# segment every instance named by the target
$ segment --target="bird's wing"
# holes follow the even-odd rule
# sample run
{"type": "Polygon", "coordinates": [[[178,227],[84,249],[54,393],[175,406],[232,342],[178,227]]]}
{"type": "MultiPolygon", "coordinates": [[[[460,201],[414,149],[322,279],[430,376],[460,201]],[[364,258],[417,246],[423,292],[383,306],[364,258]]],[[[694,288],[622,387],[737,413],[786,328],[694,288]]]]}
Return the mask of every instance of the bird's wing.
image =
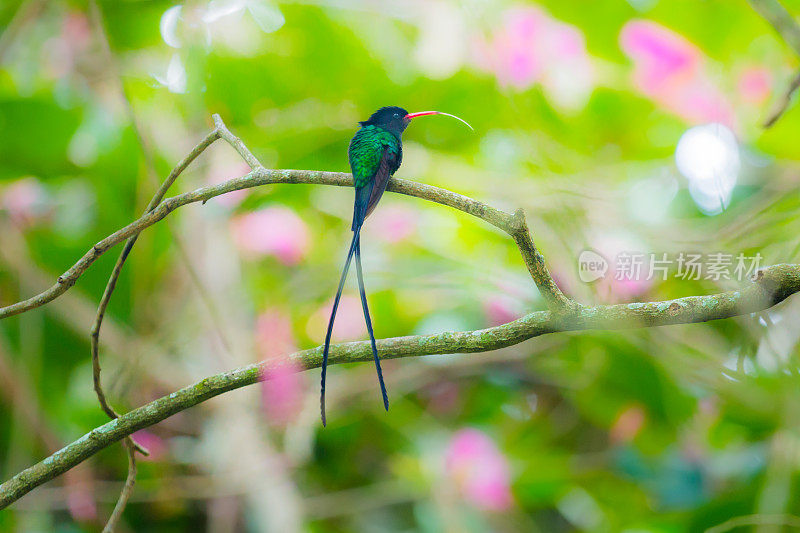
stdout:
{"type": "Polygon", "coordinates": [[[353,230],[358,225],[360,226],[377,204],[386,188],[389,180],[400,164],[402,147],[399,141],[390,133],[373,126],[367,126],[358,131],[350,143],[349,152],[349,158],[354,180],[356,191],[353,219],[353,230]]]}
{"type": "Polygon", "coordinates": [[[354,180],[355,187],[359,188],[367,186],[372,180],[379,168],[383,152],[381,148],[386,144],[386,136],[391,135],[373,126],[367,126],[360,129],[352,139],[348,151],[350,164],[354,180]]]}
{"type": "Polygon", "coordinates": [[[398,168],[397,159],[397,152],[390,146],[385,146],[383,152],[379,165],[374,177],[372,189],[368,201],[364,218],[366,218],[373,211],[383,194],[394,171],[398,168]]]}

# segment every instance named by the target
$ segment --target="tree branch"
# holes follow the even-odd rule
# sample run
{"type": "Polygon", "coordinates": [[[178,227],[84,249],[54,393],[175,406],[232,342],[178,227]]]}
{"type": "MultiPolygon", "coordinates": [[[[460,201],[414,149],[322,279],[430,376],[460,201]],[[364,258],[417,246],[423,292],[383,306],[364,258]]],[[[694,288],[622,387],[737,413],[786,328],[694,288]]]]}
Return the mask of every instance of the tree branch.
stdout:
{"type": "Polygon", "coordinates": [[[113,533],[121,517],[127,503],[133,491],[136,479],[137,470],[135,454],[137,450],[136,444],[132,438],[129,436],[123,440],[123,447],[125,448],[128,458],[128,472],[125,483],[112,513],[103,529],[103,533],[113,533]]]}
{"type": "MultiPolygon", "coordinates": [[[[113,270],[101,299],[91,331],[91,351],[94,389],[101,407],[110,418],[115,419],[120,416],[110,405],[102,388],[99,355],[99,336],[104,316],[122,269],[141,231],[163,218],[177,207],[200,200],[204,203],[209,198],[228,191],[270,183],[307,183],[324,182],[326,177],[333,179],[335,185],[350,185],[352,180],[351,176],[332,173],[311,173],[304,171],[270,171],[264,168],[242,141],[227,128],[219,115],[213,115],[215,128],[179,163],[162,184],[145,209],[145,213],[140,219],[98,243],[70,269],[58,278],[56,285],[31,299],[0,309],[0,318],[29,310],[45,304],[66,292],[100,255],[123,240],[127,239],[113,270]],[[181,195],[162,202],[167,191],[178,177],[203,151],[220,138],[229,143],[251,167],[252,172],[245,177],[255,178],[246,183],[233,184],[238,180],[231,180],[220,187],[200,189],[189,195],[181,195]]],[[[487,221],[509,234],[518,245],[528,269],[551,309],[558,311],[572,308],[569,301],[558,288],[547,270],[543,256],[536,250],[526,224],[524,214],[520,209],[512,216],[469,198],[434,187],[399,180],[389,185],[388,189],[429,199],[464,211],[487,221]]],[[[126,436],[123,443],[129,456],[129,472],[125,486],[106,528],[111,532],[119,519],[133,488],[136,472],[134,449],[146,455],[147,450],[138,445],[130,436],[126,436]]]]}
{"type": "MultiPolygon", "coordinates": [[[[701,322],[748,314],[769,308],[800,290],[800,265],[777,265],[760,270],[755,279],[738,290],[703,296],[694,296],[666,301],[575,308],[571,313],[537,311],[511,322],[483,330],[390,338],[376,341],[383,359],[390,359],[439,354],[484,352],[514,345],[534,337],[560,331],[597,330],[617,330],[701,322]]],[[[320,367],[323,347],[295,353],[280,361],[250,365],[211,376],[129,412],[91,431],[39,463],[19,473],[0,486],[0,510],[6,507],[34,488],[56,477],[110,445],[133,433],[225,392],[256,383],[268,371],[279,365],[292,363],[306,370],[320,367]]],[[[373,361],[369,341],[361,341],[331,346],[329,364],[373,361]]]]}
{"type": "MultiPolygon", "coordinates": [[[[99,334],[108,304],[114,291],[123,267],[138,237],[139,231],[128,237],[111,274],[98,307],[96,316],[90,333],[94,389],[103,410],[110,418],[116,418],[119,414],[109,405],[102,388],[100,379],[99,346],[99,334]]],[[[145,214],[153,211],[162,200],[168,190],[177,178],[201,152],[220,137],[215,129],[201,141],[172,171],[168,177],[161,185],[158,190],[145,209],[145,214]]],[[[137,445],[137,450],[146,455],[147,451],[137,445]]]]}
{"type": "Polygon", "coordinates": [[[792,16],[778,0],[748,0],[752,7],[756,11],[768,22],[772,25],[775,30],[792,49],[800,56],[800,27],[792,16]]]}
{"type": "MultiPolygon", "coordinates": [[[[436,354],[483,352],[511,346],[540,335],[557,331],[634,328],[707,321],[761,311],[800,291],[800,265],[777,265],[760,271],[755,279],[740,290],[668,301],[585,307],[567,298],[556,285],[531,237],[522,210],[509,214],[467,197],[444,189],[411,181],[393,178],[386,190],[427,200],[457,209],[488,222],[513,238],[534,281],[548,304],[549,311],[538,311],[511,322],[484,330],[381,339],[376,343],[384,359],[436,354]]],[[[220,117],[214,115],[216,128],[180,163],[162,186],[142,217],[95,244],[86,254],[60,277],[55,286],[27,300],[0,309],[0,318],[23,312],[43,305],[67,291],[98,257],[112,247],[127,240],[119,266],[137,235],[179,207],[192,203],[201,202],[234,190],[279,183],[352,186],[352,176],[344,173],[301,170],[271,170],[263,168],[243,143],[226,128],[220,117]],[[192,161],[219,137],[229,142],[254,169],[245,176],[162,200],[170,184],[192,161]]],[[[305,370],[320,367],[323,349],[319,347],[296,353],[274,362],[251,365],[213,376],[127,413],[99,427],[0,485],[0,510],[34,488],[68,470],[112,443],[126,439],[134,432],[227,391],[255,383],[272,367],[292,363],[305,370]]],[[[365,341],[331,346],[329,364],[372,360],[370,344],[365,341]]],[[[119,503],[122,507],[133,486],[128,482],[119,503]]],[[[102,318],[102,306],[97,315],[102,318]]]]}
{"type": "MultiPolygon", "coordinates": [[[[46,304],[70,289],[98,257],[114,246],[138,234],[145,229],[163,219],[174,210],[187,204],[206,201],[212,198],[232,191],[279,183],[352,186],[352,175],[345,173],[308,170],[282,170],[266,169],[260,166],[244,176],[226,181],[220,184],[201,188],[166,199],[135,221],[95,244],[71,267],[58,278],[56,284],[41,293],[26,300],[0,308],[0,319],[15,315],[46,304]]],[[[544,263],[543,259],[534,246],[521,213],[509,214],[465,196],[433,186],[393,177],[387,186],[388,191],[416,197],[451,207],[482,219],[512,236],[518,243],[527,266],[537,286],[546,300],[553,306],[568,300],[557,288],[544,263]]],[[[236,137],[215,128],[176,168],[179,173],[206,148],[224,134],[227,140],[236,148],[236,137]]],[[[161,188],[167,187],[168,179],[161,188]]]]}
{"type": "MultiPolygon", "coordinates": [[[[768,22],[772,25],[775,30],[790,47],[800,56],[800,26],[795,19],[778,0],[749,0],[752,7],[768,22]]],[[[768,128],[774,125],[790,106],[794,94],[800,87],[800,72],[791,79],[787,89],[769,116],[764,122],[763,127],[768,128]]]]}
{"type": "MultiPolygon", "coordinates": [[[[55,285],[31,298],[0,309],[0,319],[43,306],[68,291],[98,257],[117,244],[125,242],[98,307],[91,333],[91,348],[94,388],[101,406],[111,420],[0,485],[0,510],[6,507],[36,487],[62,474],[111,444],[122,440],[129,459],[128,475],[123,490],[104,531],[114,531],[133,489],[136,475],[135,450],[148,453],[133,441],[131,434],[222,393],[258,382],[272,367],[292,363],[304,371],[321,366],[322,347],[294,353],[281,360],[251,365],[212,376],[120,416],[108,403],[101,385],[99,355],[99,336],[104,315],[122,269],[141,231],[163,219],[177,208],[236,190],[270,184],[283,183],[353,186],[350,174],[317,171],[265,169],[242,141],[227,129],[219,115],[213,115],[215,127],[172,171],[149,203],[142,217],[98,242],[58,279],[55,285]],[[251,167],[251,173],[239,178],[163,200],[167,191],[188,165],[218,139],[227,141],[251,167]]],[[[737,316],[767,309],[800,290],[800,265],[776,265],[757,272],[757,277],[739,290],[704,296],[694,296],[668,301],[585,307],[564,295],[549,272],[544,258],[535,246],[522,209],[509,214],[467,197],[440,188],[400,179],[391,179],[387,190],[416,197],[458,209],[492,224],[512,237],[533,280],[550,309],[531,313],[515,321],[483,330],[381,339],[376,343],[384,359],[451,353],[476,353],[507,347],[544,334],[561,331],[624,329],[700,322],[737,316]]],[[[778,0],[749,0],[754,9],[760,13],[800,56],[800,26],[778,0]]],[[[332,346],[328,364],[371,361],[372,355],[369,343],[364,341],[332,346]]],[[[788,108],[800,84],[799,73],[764,125],[769,128],[788,108]]],[[[11,31],[0,37],[0,57],[16,34],[11,31]]],[[[46,2],[30,0],[25,12],[38,10],[46,2]]]]}
{"type": "MultiPolygon", "coordinates": [[[[94,322],[90,331],[90,348],[93,378],[93,387],[101,408],[112,420],[119,416],[107,400],[101,381],[101,370],[99,354],[100,332],[105,313],[116,286],[123,267],[139,235],[135,234],[126,241],[109,278],[97,310],[94,322]]],[[[134,486],[137,470],[135,452],[148,456],[148,450],[129,436],[122,442],[128,456],[128,473],[125,484],[113,511],[104,528],[104,532],[112,533],[120,519],[134,486]]],[[[145,212],[150,211],[158,205],[176,179],[201,152],[218,138],[218,132],[214,130],[196,146],[192,153],[194,157],[183,159],[161,185],[146,207],[145,212]]],[[[102,30],[97,2],[91,2],[90,7],[102,30]]],[[[182,246],[179,240],[176,244],[182,246]]],[[[134,129],[138,130],[134,123],[134,129]]]]}

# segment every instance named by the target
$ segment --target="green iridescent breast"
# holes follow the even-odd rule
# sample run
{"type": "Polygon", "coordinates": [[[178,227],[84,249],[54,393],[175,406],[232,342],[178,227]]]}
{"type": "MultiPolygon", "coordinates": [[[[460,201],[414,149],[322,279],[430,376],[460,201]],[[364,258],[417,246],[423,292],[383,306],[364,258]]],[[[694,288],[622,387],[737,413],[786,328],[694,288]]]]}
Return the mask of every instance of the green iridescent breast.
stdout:
{"type": "Polygon", "coordinates": [[[400,141],[392,134],[376,126],[369,125],[361,128],[352,139],[348,150],[349,160],[356,187],[362,187],[368,184],[374,177],[380,165],[382,155],[387,147],[394,155],[399,155],[401,148],[400,141]]]}

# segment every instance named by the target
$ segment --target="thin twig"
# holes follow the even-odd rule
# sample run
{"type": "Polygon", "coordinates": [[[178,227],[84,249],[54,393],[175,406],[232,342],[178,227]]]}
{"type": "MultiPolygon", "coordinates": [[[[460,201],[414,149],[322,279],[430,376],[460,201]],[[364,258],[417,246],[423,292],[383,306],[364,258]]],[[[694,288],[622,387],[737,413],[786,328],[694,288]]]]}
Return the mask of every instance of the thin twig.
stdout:
{"type": "MultiPolygon", "coordinates": [[[[797,55],[800,55],[800,26],[795,19],[778,0],[749,0],[751,5],[775,30],[797,55]]],[[[790,106],[794,94],[800,86],[800,72],[792,80],[787,90],[763,125],[764,128],[768,128],[775,124],[790,106]]]]}
{"type": "Polygon", "coordinates": [[[564,295],[555,282],[547,267],[543,256],[534,245],[523,210],[519,209],[513,214],[513,230],[508,232],[519,248],[531,276],[551,309],[569,310],[579,305],[564,295]]]}
{"type": "MultiPolygon", "coordinates": [[[[116,263],[97,309],[97,313],[90,333],[94,389],[103,410],[109,417],[115,418],[120,415],[109,405],[102,387],[100,377],[101,369],[99,361],[99,335],[106,310],[125,262],[138,237],[138,231],[128,238],[116,263]]],[[[219,136],[215,129],[203,139],[173,170],[148,204],[145,212],[150,213],[161,201],[169,188],[177,178],[202,151],[214,142],[219,136]]],[[[142,453],[147,454],[145,449],[136,444],[136,449],[142,453]]]]}
{"type": "MultiPolygon", "coordinates": [[[[769,308],[800,290],[800,265],[774,265],[758,272],[755,280],[748,282],[739,290],[703,296],[693,296],[667,301],[579,307],[572,313],[537,311],[509,323],[477,331],[452,332],[381,339],[376,342],[383,359],[389,359],[444,354],[485,352],[518,344],[531,338],[554,332],[586,330],[619,330],[701,322],[745,315],[769,308]]],[[[0,510],[6,507],[34,488],[56,477],[110,445],[133,433],[223,393],[258,382],[278,365],[291,365],[290,368],[312,369],[321,366],[322,346],[298,352],[281,359],[246,366],[211,376],[129,412],[93,430],[42,461],[17,474],[0,486],[0,510]]],[[[331,346],[329,364],[373,361],[369,340],[331,346]]]]}
{"type": "Polygon", "coordinates": [[[796,529],[800,529],[800,517],[787,514],[769,515],[757,514],[752,515],[738,516],[710,528],[706,530],[706,533],[722,533],[736,529],[749,526],[768,525],[784,526],[796,529]]]}
{"type": "Polygon", "coordinates": [[[250,167],[253,170],[263,167],[260,162],[250,151],[239,138],[230,132],[218,114],[213,114],[212,117],[220,137],[231,145],[240,155],[250,167]]]}
{"type": "MultiPolygon", "coordinates": [[[[31,251],[19,229],[0,221],[0,259],[7,273],[18,275],[26,274],[29,286],[44,286],[54,277],[52,273],[44,270],[38,266],[31,256],[31,251]]],[[[108,351],[116,355],[123,356],[129,362],[140,361],[139,356],[134,354],[147,353],[152,358],[163,361],[167,356],[162,346],[152,340],[147,340],[114,322],[110,317],[105,317],[103,324],[104,337],[108,351]]],[[[97,303],[78,291],[71,291],[55,301],[49,308],[49,312],[70,330],[81,335],[85,333],[86,324],[91,324],[95,318],[97,303]]],[[[158,387],[168,386],[170,382],[162,372],[154,375],[158,387]]]]}
{"type": "Polygon", "coordinates": [[[800,87],[800,72],[798,72],[792,79],[786,91],[768,118],[763,125],[764,128],[769,128],[774,125],[777,121],[789,108],[795,94],[800,87]]]}
{"type": "MultiPolygon", "coordinates": [[[[55,285],[33,297],[0,309],[0,319],[44,305],[67,291],[100,255],[122,241],[136,236],[143,230],[161,220],[177,208],[195,202],[204,202],[212,198],[232,191],[278,183],[352,186],[351,174],[308,170],[272,170],[258,166],[247,175],[166,199],[156,206],[148,205],[148,212],[140,218],[97,243],[78,261],[59,277],[55,285]]],[[[482,219],[512,236],[520,234],[520,215],[512,215],[465,196],[433,186],[393,177],[386,190],[427,200],[457,209],[482,219]]],[[[554,291],[556,287],[543,262],[538,259],[536,249],[529,237],[519,240],[523,257],[537,286],[546,300],[552,304],[563,301],[565,296],[554,291]]],[[[180,172],[218,137],[226,138],[237,150],[237,139],[222,125],[222,129],[215,129],[183,160],[164,183],[156,196],[163,195],[180,172]]],[[[123,263],[132,246],[127,244],[120,257],[123,263]]],[[[254,164],[258,165],[258,161],[252,158],[254,164]]]]}
{"type": "MultiPolygon", "coordinates": [[[[111,418],[115,418],[119,415],[109,404],[105,395],[100,378],[101,370],[99,359],[99,336],[105,313],[116,286],[124,264],[138,237],[138,232],[127,240],[110,276],[97,310],[96,316],[90,334],[93,375],[93,386],[102,409],[111,418]]],[[[170,187],[181,173],[187,168],[192,161],[219,137],[215,129],[203,139],[173,170],[147,205],[145,213],[152,211],[161,201],[170,187]]],[[[139,444],[134,442],[135,449],[144,455],[148,455],[148,451],[139,444]]]]}
{"type": "MultiPolygon", "coordinates": [[[[110,45],[103,19],[103,14],[96,0],[91,0],[89,4],[91,17],[103,49],[109,69],[117,82],[120,98],[124,105],[131,126],[138,143],[146,169],[146,174],[154,188],[159,187],[159,180],[155,165],[155,160],[151,146],[145,137],[143,130],[138,120],[124,82],[118,63],[110,45]]],[[[179,233],[171,224],[167,224],[177,252],[179,260],[187,271],[188,277],[200,297],[208,312],[207,325],[216,332],[225,350],[231,352],[231,344],[222,328],[221,316],[192,262],[188,253],[188,247],[179,233]]]]}
{"type": "Polygon", "coordinates": [[[128,500],[131,496],[136,479],[137,468],[136,464],[135,455],[136,449],[131,438],[129,437],[123,441],[123,445],[127,453],[128,459],[128,471],[127,478],[114,509],[103,530],[103,533],[113,533],[122,515],[128,500]]]}
{"type": "MultiPolygon", "coordinates": [[[[110,406],[103,389],[101,379],[101,369],[99,359],[99,335],[105,313],[125,262],[138,237],[137,233],[127,240],[110,276],[98,307],[96,316],[90,334],[91,354],[93,374],[93,386],[101,407],[108,416],[113,419],[120,415],[110,406]]],[[[135,450],[147,456],[149,451],[129,436],[122,442],[129,456],[129,467],[126,483],[113,512],[107,523],[105,531],[113,531],[123,511],[134,485],[136,473],[135,450]]],[[[169,188],[188,165],[208,146],[218,138],[215,130],[203,139],[187,158],[181,161],[161,186],[148,204],[145,212],[152,210],[163,198],[169,188]]],[[[95,11],[98,7],[93,3],[95,11]]],[[[100,15],[95,13],[96,18],[100,15]]],[[[146,151],[143,144],[142,149],[146,151]]]]}
{"type": "Polygon", "coordinates": [[[775,30],[792,49],[800,56],[800,27],[797,23],[794,18],[778,0],[748,0],[752,7],[756,11],[768,22],[772,25],[775,30]]]}
{"type": "MultiPolygon", "coordinates": [[[[536,336],[558,331],[598,329],[622,329],[699,322],[737,316],[767,309],[800,290],[800,265],[776,265],[759,271],[756,279],[739,290],[704,296],[694,296],[668,301],[585,307],[569,300],[559,289],[550,275],[542,256],[535,247],[521,210],[512,215],[467,197],[440,188],[400,179],[391,179],[387,190],[424,199],[457,209],[482,219],[509,234],[515,241],[534,281],[548,303],[551,311],[538,311],[511,322],[484,330],[382,339],[376,342],[385,359],[435,354],[484,352],[514,345],[536,336]]],[[[244,367],[214,376],[129,412],[94,430],[37,464],[18,474],[0,486],[0,510],[35,487],[61,474],[110,444],[126,438],[134,432],[224,392],[258,382],[273,366],[292,363],[303,369],[317,368],[321,363],[321,347],[292,354],[283,359],[244,367]]],[[[229,132],[219,117],[215,115],[216,128],[176,168],[159,190],[159,200],[180,172],[217,138],[224,138],[255,168],[246,176],[172,197],[158,203],[155,198],[141,218],[95,244],[84,256],[60,277],[56,286],[28,300],[0,309],[0,318],[38,307],[66,291],[99,256],[113,246],[127,239],[129,243],[143,230],[161,220],[177,208],[190,203],[201,202],[231,191],[275,183],[301,183],[344,186],[353,186],[350,174],[315,171],[264,169],[239,139],[229,132]]],[[[372,360],[371,345],[366,341],[332,346],[328,364],[372,360]]]]}
{"type": "MultiPolygon", "coordinates": [[[[30,428],[31,432],[42,442],[49,453],[56,451],[63,447],[63,443],[51,426],[39,404],[34,385],[29,378],[27,373],[12,360],[4,340],[0,337],[0,395],[7,406],[19,411],[19,420],[30,428]]],[[[81,497],[93,488],[94,482],[90,464],[84,463],[69,471],[64,474],[64,490],[68,499],[74,497],[81,497]]]]}

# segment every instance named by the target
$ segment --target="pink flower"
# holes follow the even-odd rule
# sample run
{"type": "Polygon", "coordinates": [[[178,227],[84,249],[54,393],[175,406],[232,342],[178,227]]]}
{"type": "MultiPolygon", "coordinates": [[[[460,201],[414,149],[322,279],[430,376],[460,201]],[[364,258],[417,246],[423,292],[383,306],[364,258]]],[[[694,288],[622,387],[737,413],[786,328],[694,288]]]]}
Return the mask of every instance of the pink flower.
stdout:
{"type": "MultiPolygon", "coordinates": [[[[337,342],[358,340],[363,338],[367,333],[360,297],[348,295],[343,295],[341,298],[332,335],[332,339],[337,342]]],[[[307,331],[310,338],[318,343],[323,343],[333,303],[333,297],[326,304],[316,311],[309,320],[307,331]]]]}
{"type": "Polygon", "coordinates": [[[167,451],[167,445],[162,438],[148,430],[140,430],[132,434],[133,439],[144,447],[150,452],[149,456],[144,458],[144,460],[153,461],[158,461],[163,458],[167,451]]]}
{"type": "Polygon", "coordinates": [[[284,425],[296,418],[303,406],[305,383],[300,372],[302,368],[295,362],[290,360],[277,365],[265,371],[262,383],[262,404],[265,412],[269,419],[276,423],[284,425]]]}
{"type": "Polygon", "coordinates": [[[68,43],[75,47],[78,53],[83,51],[89,47],[92,43],[93,38],[91,25],[85,14],[79,11],[72,11],[65,16],[62,22],[61,37],[65,43],[68,43]]]}
{"type": "Polygon", "coordinates": [[[631,405],[623,410],[617,417],[610,430],[610,439],[612,443],[617,444],[627,443],[633,440],[641,430],[646,420],[646,416],[644,411],[641,406],[635,405],[631,405]]]}
{"type": "Polygon", "coordinates": [[[97,518],[97,507],[91,492],[84,487],[77,486],[70,488],[67,493],[67,507],[71,516],[77,521],[82,522],[86,522],[91,521],[97,518]]]}
{"type": "Polygon", "coordinates": [[[427,410],[440,415],[452,415],[458,412],[462,402],[459,386],[455,383],[451,381],[441,381],[433,384],[422,391],[424,395],[428,398],[427,410]]]}
{"type": "Polygon", "coordinates": [[[766,101],[770,96],[772,89],[772,84],[773,80],[770,71],[766,68],[758,66],[751,66],[746,69],[740,74],[738,82],[738,92],[741,99],[747,103],[757,105],[766,101]]]}
{"type": "Polygon", "coordinates": [[[634,77],[638,86],[645,92],[653,93],[662,89],[664,83],[670,83],[682,78],[687,79],[693,77],[700,69],[703,53],[695,46],[676,33],[657,23],[643,20],[635,20],[626,23],[621,32],[620,39],[622,50],[634,61],[636,69],[634,77]]]}
{"type": "Polygon", "coordinates": [[[30,226],[37,220],[48,214],[52,207],[48,205],[47,193],[39,180],[33,177],[27,177],[12,182],[3,189],[0,198],[0,207],[7,211],[12,221],[21,226],[30,226]]]}
{"type": "Polygon", "coordinates": [[[245,256],[256,258],[266,255],[272,255],[287,265],[294,265],[301,261],[305,256],[310,246],[310,234],[305,222],[291,209],[281,206],[271,206],[260,210],[235,217],[231,222],[231,229],[235,243],[245,256]]]}
{"type": "Polygon", "coordinates": [[[375,211],[372,215],[366,229],[370,236],[374,236],[389,243],[397,243],[408,239],[414,236],[417,230],[417,222],[419,215],[416,211],[410,208],[397,205],[389,205],[375,211]]]}
{"type": "MultiPolygon", "coordinates": [[[[210,163],[207,181],[208,185],[215,185],[226,181],[233,178],[242,176],[248,173],[250,168],[231,147],[225,147],[225,149],[217,149],[210,151],[210,163]]],[[[214,198],[213,200],[227,207],[234,207],[241,203],[250,193],[252,189],[244,189],[230,192],[214,198]]]]}
{"type": "Polygon", "coordinates": [[[646,293],[652,285],[652,281],[644,277],[648,274],[644,274],[641,278],[621,279],[614,279],[607,288],[611,290],[605,295],[609,301],[614,301],[623,302],[642,295],[646,293]]]}
{"type": "Polygon", "coordinates": [[[727,98],[710,79],[705,67],[706,60],[699,48],[671,30],[655,22],[643,20],[634,20],[625,24],[620,34],[620,44],[623,51],[634,63],[633,81],[638,90],[669,111],[692,123],[719,122],[733,127],[734,119],[733,109],[727,98]]]}
{"type": "Polygon", "coordinates": [[[92,41],[92,34],[88,18],[82,13],[75,10],[66,14],[61,22],[61,30],[58,35],[54,36],[47,40],[42,48],[43,55],[42,62],[49,74],[54,78],[60,78],[70,75],[76,68],[77,64],[88,49],[92,41]]]}
{"type": "Polygon", "coordinates": [[[94,482],[92,474],[87,465],[83,464],[74,469],[67,471],[64,475],[64,487],[66,490],[66,497],[67,509],[74,520],[81,522],[88,522],[96,520],[98,515],[96,503],[94,497],[94,482]]]}
{"type": "Polygon", "coordinates": [[[273,309],[262,312],[256,320],[255,338],[259,355],[265,362],[276,361],[275,365],[269,368],[263,377],[262,388],[262,403],[265,413],[272,421],[283,425],[295,418],[302,408],[304,392],[304,382],[300,373],[301,367],[292,361],[286,361],[279,359],[290,354],[297,350],[296,342],[292,330],[290,318],[280,310],[273,309]]]}
{"type": "Polygon", "coordinates": [[[642,269],[641,274],[632,276],[628,279],[628,267],[612,260],[607,275],[596,282],[596,291],[601,300],[610,303],[628,302],[647,293],[654,283],[647,272],[648,267],[646,264],[642,269]]]}
{"type": "Polygon", "coordinates": [[[608,267],[604,275],[594,283],[595,290],[601,299],[607,302],[624,302],[647,293],[653,285],[655,276],[659,275],[659,271],[654,271],[654,277],[650,275],[650,255],[644,251],[646,246],[627,234],[602,235],[593,239],[592,250],[597,252],[608,263],[608,267]]]}
{"type": "Polygon", "coordinates": [[[580,109],[587,103],[594,86],[594,72],[590,58],[586,50],[584,35],[578,27],[552,20],[547,29],[547,61],[542,83],[546,93],[551,102],[563,108],[570,109],[580,109]]]}
{"type": "Polygon", "coordinates": [[[493,295],[483,301],[483,307],[484,313],[488,320],[490,325],[494,326],[513,321],[523,315],[523,310],[519,301],[503,295],[493,295]]]}
{"type": "Polygon", "coordinates": [[[510,489],[510,467],[506,458],[498,449],[490,437],[483,432],[475,429],[462,429],[453,436],[446,451],[445,466],[447,474],[456,484],[465,499],[483,510],[498,511],[508,509],[512,503],[512,497],[510,489]]]}
{"type": "Polygon", "coordinates": [[[255,336],[258,353],[261,360],[267,360],[271,358],[283,356],[293,353],[297,350],[296,340],[292,331],[292,324],[289,316],[277,309],[269,309],[264,311],[258,316],[256,321],[255,336]]]}
{"type": "Polygon", "coordinates": [[[529,88],[538,82],[542,83],[550,99],[556,104],[569,108],[578,108],[584,105],[594,86],[594,78],[592,66],[586,50],[583,34],[579,28],[556,20],[539,8],[526,6],[507,9],[503,14],[501,23],[488,42],[480,38],[476,39],[474,49],[475,63],[481,69],[494,73],[500,83],[522,90],[529,88]]]}
{"type": "Polygon", "coordinates": [[[495,35],[495,39],[490,54],[493,60],[495,73],[501,84],[513,86],[522,89],[532,86],[539,79],[544,66],[540,51],[540,42],[546,32],[548,18],[542,10],[532,7],[508,9],[503,16],[503,26],[495,35]]]}

